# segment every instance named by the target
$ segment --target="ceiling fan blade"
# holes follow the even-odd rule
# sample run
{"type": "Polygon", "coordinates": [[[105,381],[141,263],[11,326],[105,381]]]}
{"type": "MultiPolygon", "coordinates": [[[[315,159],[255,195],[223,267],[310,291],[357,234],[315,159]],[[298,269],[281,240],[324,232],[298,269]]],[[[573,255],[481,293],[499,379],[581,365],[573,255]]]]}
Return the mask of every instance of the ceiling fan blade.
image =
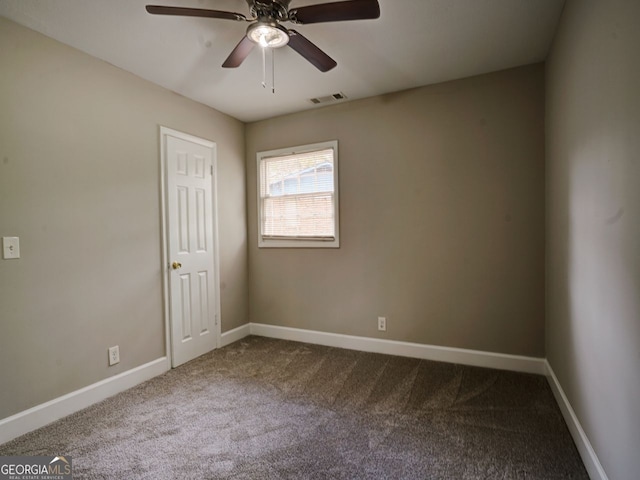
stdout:
{"type": "Polygon", "coordinates": [[[241,65],[241,64],[249,54],[252,50],[256,44],[252,41],[246,36],[244,36],[225,61],[222,65],[223,68],[235,68],[241,65]]]}
{"type": "Polygon", "coordinates": [[[334,68],[337,64],[335,61],[309,40],[294,30],[289,30],[289,41],[288,45],[322,72],[326,72],[334,68]]]}
{"type": "Polygon", "coordinates": [[[365,19],[375,19],[380,17],[380,8],[377,0],[352,0],[346,1],[327,3],[302,7],[289,10],[289,20],[295,23],[304,24],[365,19]]]}
{"type": "Polygon", "coordinates": [[[225,19],[239,21],[248,21],[246,17],[239,13],[214,10],[191,8],[176,7],[155,5],[147,5],[145,8],[149,14],[164,15],[168,15],[185,16],[210,18],[225,19]]]}

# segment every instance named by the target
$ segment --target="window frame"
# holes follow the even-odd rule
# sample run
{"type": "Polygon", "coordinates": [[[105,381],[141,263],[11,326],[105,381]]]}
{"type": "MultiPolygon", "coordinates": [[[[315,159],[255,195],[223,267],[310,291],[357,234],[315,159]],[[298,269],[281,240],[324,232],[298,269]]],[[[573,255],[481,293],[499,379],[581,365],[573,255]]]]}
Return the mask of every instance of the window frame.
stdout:
{"type": "Polygon", "coordinates": [[[257,219],[258,248],[340,248],[339,213],[339,189],[338,156],[338,140],[331,140],[317,143],[257,152],[256,155],[257,219]],[[282,238],[264,238],[262,233],[263,209],[261,192],[262,162],[265,158],[301,154],[328,149],[333,149],[333,180],[334,240],[322,239],[282,238]]]}

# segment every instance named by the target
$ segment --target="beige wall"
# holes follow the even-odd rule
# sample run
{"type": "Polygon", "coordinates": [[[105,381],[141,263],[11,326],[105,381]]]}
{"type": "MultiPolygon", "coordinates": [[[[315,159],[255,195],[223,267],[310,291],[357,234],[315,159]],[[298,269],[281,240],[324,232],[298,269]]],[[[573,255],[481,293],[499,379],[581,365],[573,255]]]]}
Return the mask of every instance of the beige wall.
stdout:
{"type": "Polygon", "coordinates": [[[216,141],[218,147],[222,323],[224,331],[247,322],[247,284],[244,125],[236,120],[172,93],[89,56],[0,18],[0,236],[20,236],[22,259],[0,262],[0,419],[165,355],[161,277],[161,250],[159,176],[159,124],[216,141]],[[107,346],[120,345],[121,364],[107,368],[107,346]]]}
{"type": "Polygon", "coordinates": [[[547,66],[547,353],[549,361],[608,475],[611,480],[637,479],[640,471],[640,257],[640,31],[640,2],[634,1],[569,0],[566,5],[547,66]]]}
{"type": "Polygon", "coordinates": [[[544,356],[544,72],[542,64],[530,66],[314,110],[250,124],[246,127],[250,300],[250,319],[254,322],[340,333],[533,356],[544,356]],[[341,249],[257,249],[255,152],[334,139],[339,141],[341,249]],[[376,331],[378,315],[388,316],[387,334],[376,331]]]}

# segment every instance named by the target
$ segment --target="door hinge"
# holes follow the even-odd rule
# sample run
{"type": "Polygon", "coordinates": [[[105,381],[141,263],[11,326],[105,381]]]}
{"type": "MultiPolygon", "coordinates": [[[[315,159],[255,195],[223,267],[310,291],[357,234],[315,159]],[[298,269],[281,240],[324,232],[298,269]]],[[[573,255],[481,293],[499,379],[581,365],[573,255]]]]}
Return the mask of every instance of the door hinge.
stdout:
{"type": "Polygon", "coordinates": [[[210,172],[213,177],[213,165],[211,165],[210,168],[210,172]]]}

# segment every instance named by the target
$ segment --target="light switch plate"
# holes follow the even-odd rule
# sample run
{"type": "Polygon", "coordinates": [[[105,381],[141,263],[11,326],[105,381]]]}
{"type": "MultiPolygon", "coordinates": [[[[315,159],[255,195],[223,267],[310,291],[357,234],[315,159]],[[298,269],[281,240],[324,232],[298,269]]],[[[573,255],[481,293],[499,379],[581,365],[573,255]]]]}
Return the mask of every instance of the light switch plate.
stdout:
{"type": "Polygon", "coordinates": [[[19,237],[3,237],[3,259],[15,259],[20,258],[19,237]]]}

